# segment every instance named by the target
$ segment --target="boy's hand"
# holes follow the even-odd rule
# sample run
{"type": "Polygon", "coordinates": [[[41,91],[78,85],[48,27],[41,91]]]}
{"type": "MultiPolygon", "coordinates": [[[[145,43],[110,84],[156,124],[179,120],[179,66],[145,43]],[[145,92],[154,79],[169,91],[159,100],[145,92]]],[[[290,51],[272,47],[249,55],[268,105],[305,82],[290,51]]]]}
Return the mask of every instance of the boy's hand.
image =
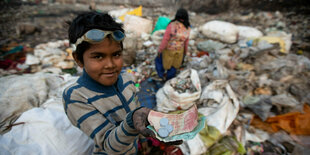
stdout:
{"type": "Polygon", "coordinates": [[[147,125],[149,125],[149,122],[147,121],[148,115],[151,109],[149,109],[144,107],[142,108],[141,108],[135,111],[133,115],[133,121],[135,129],[138,130],[139,133],[146,137],[155,137],[155,135],[151,130],[146,128],[147,125]]]}
{"type": "Polygon", "coordinates": [[[176,140],[178,141],[166,142],[164,143],[167,145],[181,145],[183,142],[183,140],[176,140]]]}

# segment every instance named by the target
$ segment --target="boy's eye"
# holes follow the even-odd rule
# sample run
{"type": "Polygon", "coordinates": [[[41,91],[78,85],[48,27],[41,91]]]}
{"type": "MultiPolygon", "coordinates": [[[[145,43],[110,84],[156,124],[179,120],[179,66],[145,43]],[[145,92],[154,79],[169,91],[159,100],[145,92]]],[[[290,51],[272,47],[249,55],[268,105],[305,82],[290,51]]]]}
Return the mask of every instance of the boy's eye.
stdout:
{"type": "Polygon", "coordinates": [[[103,57],[99,55],[92,57],[96,59],[101,59],[103,57]]]}
{"type": "Polygon", "coordinates": [[[122,55],[122,53],[120,52],[116,52],[118,53],[114,53],[113,56],[118,57],[122,55]]]}

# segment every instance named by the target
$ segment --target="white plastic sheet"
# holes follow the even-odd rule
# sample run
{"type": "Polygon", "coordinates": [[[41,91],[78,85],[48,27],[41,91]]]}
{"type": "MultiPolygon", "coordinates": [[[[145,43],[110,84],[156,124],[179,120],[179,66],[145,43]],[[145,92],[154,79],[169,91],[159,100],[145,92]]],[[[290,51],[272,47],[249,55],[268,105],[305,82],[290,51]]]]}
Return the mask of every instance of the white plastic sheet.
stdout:
{"type": "Polygon", "coordinates": [[[195,139],[193,139],[186,141],[186,142],[189,147],[189,151],[191,155],[197,155],[204,154],[207,150],[206,146],[205,146],[203,141],[200,138],[198,133],[194,138],[195,139]]]}
{"type": "Polygon", "coordinates": [[[72,125],[68,119],[64,111],[62,102],[60,98],[56,99],[51,99],[44,103],[41,108],[34,108],[23,113],[20,117],[15,123],[25,123],[18,125],[14,126],[11,131],[3,135],[0,135],[0,149],[1,155],[31,155],[35,154],[50,155],[54,155],[58,154],[65,155],[80,155],[91,154],[94,144],[92,140],[85,134],[80,130],[72,125]]]}
{"type": "Polygon", "coordinates": [[[34,107],[38,107],[45,102],[48,97],[54,96],[58,94],[62,82],[64,82],[62,77],[47,73],[37,73],[35,74],[26,74],[21,76],[13,75],[0,78],[1,87],[0,88],[0,106],[2,107],[0,110],[0,131],[3,132],[10,123],[15,121],[23,112],[28,110],[34,107]]]}
{"type": "Polygon", "coordinates": [[[164,35],[165,31],[166,30],[157,30],[159,31],[155,31],[151,36],[151,38],[154,44],[156,45],[160,45],[164,35]]]}
{"type": "Polygon", "coordinates": [[[217,102],[219,106],[213,107],[203,107],[198,109],[198,113],[199,112],[206,116],[208,125],[216,127],[222,134],[226,132],[228,128],[236,117],[238,113],[239,109],[239,102],[235,94],[231,88],[227,80],[215,80],[207,86],[206,87],[203,91],[200,100],[213,100],[217,102]]]}
{"type": "Polygon", "coordinates": [[[239,38],[237,39],[246,39],[250,38],[253,39],[258,38],[263,36],[263,33],[257,29],[252,27],[244,26],[237,26],[239,32],[238,35],[239,33],[239,38]]]}

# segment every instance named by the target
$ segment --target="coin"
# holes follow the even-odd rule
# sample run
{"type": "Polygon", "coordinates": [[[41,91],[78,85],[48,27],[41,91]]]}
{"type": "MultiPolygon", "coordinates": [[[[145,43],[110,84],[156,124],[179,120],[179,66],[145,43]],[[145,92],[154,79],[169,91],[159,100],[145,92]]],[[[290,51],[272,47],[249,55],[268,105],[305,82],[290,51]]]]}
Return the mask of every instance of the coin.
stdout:
{"type": "Polygon", "coordinates": [[[159,136],[165,138],[163,137],[168,137],[169,133],[167,128],[160,128],[158,131],[159,136]]]}
{"type": "Polygon", "coordinates": [[[160,126],[163,127],[167,126],[169,124],[169,120],[166,118],[161,118],[160,121],[160,126]]]}
{"type": "Polygon", "coordinates": [[[169,133],[171,133],[173,130],[174,129],[172,125],[168,124],[166,127],[169,133]]]}

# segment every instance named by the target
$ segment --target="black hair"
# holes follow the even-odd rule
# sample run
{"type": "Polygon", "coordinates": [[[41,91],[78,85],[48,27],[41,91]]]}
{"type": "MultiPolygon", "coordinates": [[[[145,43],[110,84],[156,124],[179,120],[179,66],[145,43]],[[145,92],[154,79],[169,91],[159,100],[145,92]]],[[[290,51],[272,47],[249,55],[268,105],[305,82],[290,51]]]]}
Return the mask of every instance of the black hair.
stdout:
{"type": "MultiPolygon", "coordinates": [[[[83,35],[89,30],[94,29],[98,29],[110,31],[114,31],[119,30],[125,33],[121,23],[117,23],[110,15],[106,13],[102,13],[94,11],[90,12],[85,12],[80,14],[72,21],[68,30],[68,35],[70,44],[75,44],[78,38],[79,38],[83,35]]],[[[85,51],[89,48],[90,48],[90,43],[84,41],[76,47],[76,51],[77,59],[82,63],[84,63],[83,59],[83,55],[85,51]]],[[[121,40],[120,46],[121,44],[121,48],[123,48],[123,44],[121,40]]]]}
{"type": "Polygon", "coordinates": [[[182,8],[181,8],[179,9],[178,9],[174,19],[169,23],[176,21],[179,21],[180,22],[187,28],[190,26],[189,17],[187,12],[188,11],[182,8]]]}

